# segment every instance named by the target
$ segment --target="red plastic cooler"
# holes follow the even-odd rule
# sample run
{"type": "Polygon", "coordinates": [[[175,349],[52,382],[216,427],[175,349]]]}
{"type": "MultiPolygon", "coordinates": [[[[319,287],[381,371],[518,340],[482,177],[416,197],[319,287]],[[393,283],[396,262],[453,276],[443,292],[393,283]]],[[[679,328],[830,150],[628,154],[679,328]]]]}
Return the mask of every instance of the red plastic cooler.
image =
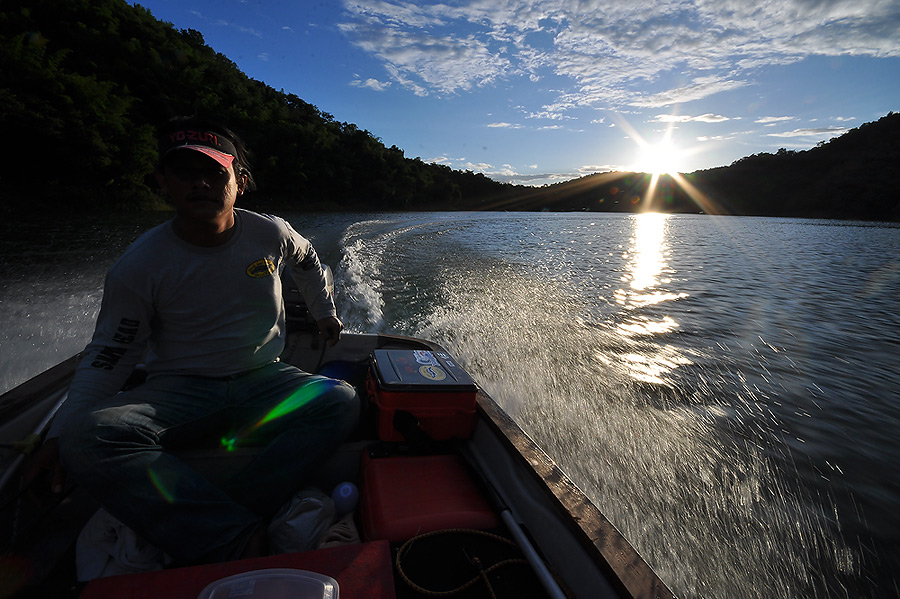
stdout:
{"type": "Polygon", "coordinates": [[[445,440],[453,438],[468,438],[472,434],[476,420],[476,403],[477,387],[474,381],[447,353],[423,350],[374,350],[368,385],[369,396],[378,408],[377,418],[378,436],[382,441],[404,441],[403,437],[393,426],[395,412],[405,410],[417,418],[423,430],[434,440],[445,440]]]}

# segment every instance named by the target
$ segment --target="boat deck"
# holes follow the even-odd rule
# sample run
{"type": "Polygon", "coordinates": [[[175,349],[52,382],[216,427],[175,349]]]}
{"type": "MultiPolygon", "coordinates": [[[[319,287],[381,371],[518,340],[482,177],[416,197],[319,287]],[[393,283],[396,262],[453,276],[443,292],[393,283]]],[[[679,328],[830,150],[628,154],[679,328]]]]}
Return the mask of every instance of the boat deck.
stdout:
{"type": "MultiPolygon", "coordinates": [[[[370,419],[321,469],[312,482],[327,493],[340,482],[353,481],[361,490],[361,505],[353,517],[361,540],[344,546],[215,564],[75,582],[74,544],[80,529],[99,506],[71,485],[61,501],[34,497],[10,484],[0,491],[0,525],[13,541],[4,548],[2,588],[19,588],[14,597],[82,597],[86,598],[197,597],[208,583],[237,573],[274,568],[293,568],[326,574],[338,581],[341,598],[420,597],[455,591],[454,597],[580,597],[672,597],[671,593],[627,542],[531,439],[480,388],[477,392],[477,423],[469,438],[435,442],[416,440],[387,443],[379,440],[375,423],[370,419]],[[455,504],[449,499],[460,483],[437,493],[439,500],[427,499],[434,486],[422,473],[393,479],[411,485],[390,500],[376,500],[365,464],[377,460],[433,461],[428,469],[451,458],[464,470],[462,486],[477,490],[455,504]],[[383,516],[396,521],[421,517],[413,532],[402,526],[370,524],[383,516]],[[387,505],[403,500],[408,506],[387,517],[383,506],[367,517],[364,512],[379,501],[387,505]],[[435,527],[433,515],[421,516],[430,509],[445,510],[435,527]]],[[[413,349],[443,351],[429,342],[401,337],[349,334],[334,348],[327,348],[302,330],[294,331],[282,359],[310,372],[323,372],[352,382],[365,398],[370,358],[375,349],[413,349]]],[[[23,438],[29,426],[46,427],[46,417],[35,419],[38,395],[46,405],[69,383],[73,361],[15,391],[20,413],[0,428],[0,438],[23,438]]],[[[182,456],[210,479],[252,457],[253,448],[233,451],[223,460],[222,450],[194,450],[182,456]]]]}

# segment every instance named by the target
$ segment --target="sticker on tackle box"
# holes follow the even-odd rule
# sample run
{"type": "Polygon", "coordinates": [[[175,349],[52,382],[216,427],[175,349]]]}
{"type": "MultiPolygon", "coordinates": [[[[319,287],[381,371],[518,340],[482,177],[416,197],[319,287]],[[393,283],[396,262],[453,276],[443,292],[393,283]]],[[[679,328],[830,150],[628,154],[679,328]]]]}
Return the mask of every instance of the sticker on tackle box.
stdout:
{"type": "Polygon", "coordinates": [[[411,388],[425,386],[458,391],[473,390],[477,389],[475,382],[446,352],[436,352],[428,350],[375,350],[373,354],[374,367],[380,383],[384,389],[392,389],[411,388]]]}

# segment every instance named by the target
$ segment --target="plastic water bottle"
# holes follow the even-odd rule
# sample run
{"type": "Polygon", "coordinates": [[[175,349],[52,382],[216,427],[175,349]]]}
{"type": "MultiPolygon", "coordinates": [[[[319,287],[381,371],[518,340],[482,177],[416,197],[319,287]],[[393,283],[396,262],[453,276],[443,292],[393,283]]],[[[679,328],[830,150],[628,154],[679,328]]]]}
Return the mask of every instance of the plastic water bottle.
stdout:
{"type": "Polygon", "coordinates": [[[353,511],[356,507],[359,497],[359,493],[357,487],[351,482],[344,482],[337,485],[333,491],[332,496],[336,511],[339,516],[353,511]]]}

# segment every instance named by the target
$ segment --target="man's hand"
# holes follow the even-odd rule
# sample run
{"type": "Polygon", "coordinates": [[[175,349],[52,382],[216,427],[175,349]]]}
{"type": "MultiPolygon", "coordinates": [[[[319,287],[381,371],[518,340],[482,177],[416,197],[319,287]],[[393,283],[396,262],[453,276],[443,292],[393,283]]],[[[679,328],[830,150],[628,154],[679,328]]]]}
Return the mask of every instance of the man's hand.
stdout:
{"type": "Polygon", "coordinates": [[[46,472],[50,473],[50,490],[55,494],[61,494],[64,487],[66,475],[59,458],[59,442],[57,437],[46,440],[42,447],[26,461],[24,473],[24,486],[28,487],[46,472]]]}
{"type": "Polygon", "coordinates": [[[326,343],[329,347],[333,347],[340,339],[343,328],[342,322],[336,317],[327,317],[317,321],[320,333],[324,336],[326,343]]]}

